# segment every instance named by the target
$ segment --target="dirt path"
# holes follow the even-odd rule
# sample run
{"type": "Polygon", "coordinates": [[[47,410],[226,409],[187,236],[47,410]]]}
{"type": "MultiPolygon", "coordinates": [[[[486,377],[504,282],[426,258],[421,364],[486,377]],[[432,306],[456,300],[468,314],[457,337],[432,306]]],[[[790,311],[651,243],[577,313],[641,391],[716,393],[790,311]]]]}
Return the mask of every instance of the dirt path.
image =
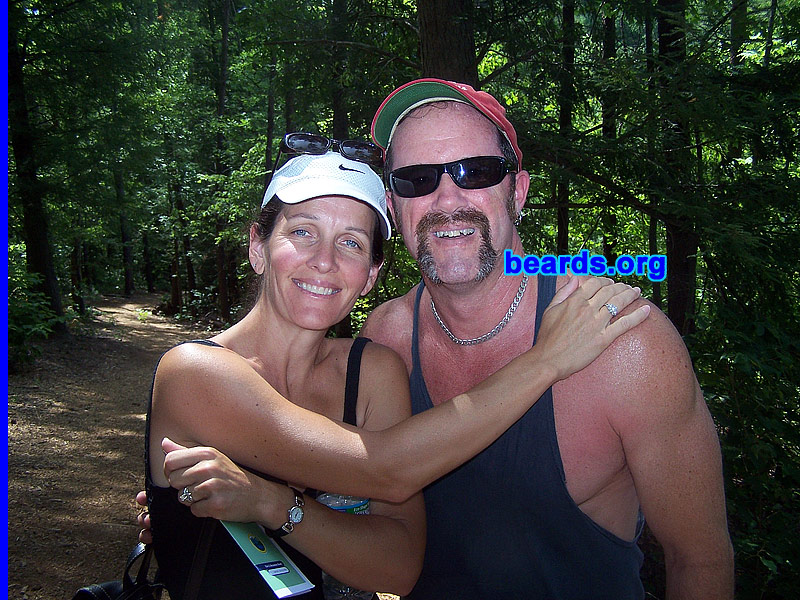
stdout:
{"type": "Polygon", "coordinates": [[[98,307],[99,313],[92,325],[79,327],[72,336],[42,344],[43,354],[26,373],[9,376],[9,489],[9,575],[8,598],[22,600],[69,599],[78,588],[88,583],[120,578],[125,558],[137,538],[135,492],[143,487],[143,439],[146,405],[153,368],[161,352],[182,339],[211,336],[211,332],[193,331],[150,313],[160,298],[152,295],[129,298],[105,298],[98,307]]]}

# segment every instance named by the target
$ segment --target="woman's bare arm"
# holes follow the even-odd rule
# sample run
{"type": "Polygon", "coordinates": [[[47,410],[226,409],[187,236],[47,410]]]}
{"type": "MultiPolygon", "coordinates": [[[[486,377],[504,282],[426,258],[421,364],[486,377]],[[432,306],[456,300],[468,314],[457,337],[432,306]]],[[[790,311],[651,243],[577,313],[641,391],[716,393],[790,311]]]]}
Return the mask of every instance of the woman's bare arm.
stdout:
{"type": "MultiPolygon", "coordinates": [[[[284,399],[240,357],[229,350],[190,345],[179,346],[166,354],[159,368],[153,412],[158,421],[171,423],[171,437],[186,446],[201,445],[219,448],[236,462],[306,486],[397,502],[402,501],[482,450],[514,423],[550,385],[589,364],[611,341],[646,318],[649,309],[645,306],[609,325],[603,304],[611,300],[622,309],[639,296],[637,292],[620,284],[608,285],[600,279],[589,279],[575,292],[572,282],[561,289],[546,313],[536,346],[469,391],[383,431],[367,431],[344,425],[299,407],[284,399]],[[198,398],[203,398],[203,410],[198,410],[198,398]]],[[[399,382],[407,376],[399,357],[386,369],[384,390],[402,388],[399,382]]],[[[170,454],[170,459],[180,460],[180,452],[170,454]]],[[[408,398],[394,400],[408,403],[408,398]]]]}
{"type": "MultiPolygon", "coordinates": [[[[321,505],[310,496],[305,496],[304,518],[284,540],[342,582],[358,589],[390,592],[402,595],[409,594],[421,571],[425,542],[425,514],[420,492],[400,504],[371,500],[369,515],[342,514],[321,505]]],[[[294,493],[285,485],[266,480],[244,471],[217,450],[205,447],[185,448],[165,439],[162,443],[168,467],[178,464],[178,468],[165,472],[170,484],[178,490],[188,485],[194,499],[190,507],[195,516],[247,522],[255,521],[270,529],[278,529],[287,519],[287,508],[293,504],[294,493]],[[171,460],[175,450],[183,456],[179,462],[171,460]]],[[[365,349],[361,367],[361,383],[359,387],[359,406],[366,417],[360,422],[365,429],[382,430],[408,418],[411,414],[409,405],[394,400],[386,401],[387,393],[376,393],[369,381],[378,373],[383,373],[395,359],[394,353],[376,344],[369,344],[365,349]]],[[[407,381],[404,377],[399,383],[406,386],[397,390],[399,396],[407,396],[407,381]]]]}

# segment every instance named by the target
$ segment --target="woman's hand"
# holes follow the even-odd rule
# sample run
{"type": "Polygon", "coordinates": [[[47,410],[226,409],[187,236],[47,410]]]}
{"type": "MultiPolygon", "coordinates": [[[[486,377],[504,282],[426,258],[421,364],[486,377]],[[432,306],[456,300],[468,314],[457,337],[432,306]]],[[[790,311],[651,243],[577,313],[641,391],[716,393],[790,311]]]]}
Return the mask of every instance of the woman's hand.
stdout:
{"type": "Polygon", "coordinates": [[[286,521],[286,508],[292,504],[294,495],[288,486],[265,480],[240,468],[221,452],[211,447],[196,447],[188,448],[174,442],[168,438],[163,438],[162,447],[165,453],[164,472],[171,486],[183,492],[181,500],[184,505],[188,506],[196,517],[210,517],[222,520],[241,522],[259,522],[272,529],[280,527],[286,521]]]}
{"type": "Polygon", "coordinates": [[[612,312],[607,305],[613,305],[619,313],[640,297],[640,290],[602,277],[591,277],[580,283],[578,278],[573,276],[556,294],[544,313],[535,348],[540,351],[538,356],[554,367],[558,380],[563,379],[587,366],[596,358],[618,337],[646,319],[650,311],[650,305],[643,305],[627,315],[618,317],[612,324],[612,312]]]}

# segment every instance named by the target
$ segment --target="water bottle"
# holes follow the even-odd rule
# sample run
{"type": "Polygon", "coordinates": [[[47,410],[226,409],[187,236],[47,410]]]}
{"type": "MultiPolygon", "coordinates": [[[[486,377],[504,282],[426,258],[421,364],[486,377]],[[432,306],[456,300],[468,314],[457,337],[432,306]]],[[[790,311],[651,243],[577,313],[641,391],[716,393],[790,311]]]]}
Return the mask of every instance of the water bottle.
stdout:
{"type": "MultiPolygon", "coordinates": [[[[329,493],[322,493],[317,497],[317,501],[335,510],[351,514],[364,515],[369,514],[369,499],[329,493]]],[[[370,600],[375,596],[373,592],[362,591],[350,587],[340,582],[323,571],[322,575],[323,585],[323,593],[325,600],[370,600]]]]}

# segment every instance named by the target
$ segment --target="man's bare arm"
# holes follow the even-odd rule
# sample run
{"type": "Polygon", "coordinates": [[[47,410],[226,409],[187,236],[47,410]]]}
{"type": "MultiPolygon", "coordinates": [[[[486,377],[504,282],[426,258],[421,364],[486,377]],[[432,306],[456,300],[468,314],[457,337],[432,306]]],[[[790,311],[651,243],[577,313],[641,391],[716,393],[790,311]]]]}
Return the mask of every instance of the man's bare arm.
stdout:
{"type": "Polygon", "coordinates": [[[692,369],[690,358],[681,339],[664,314],[654,309],[649,320],[629,335],[637,340],[637,344],[622,344],[613,358],[627,364],[616,372],[622,373],[623,380],[618,382],[619,400],[612,424],[619,433],[627,461],[646,520],[664,549],[667,575],[667,598],[671,600],[698,600],[729,599],[733,597],[733,554],[727,526],[720,448],[715,428],[692,369]]]}

